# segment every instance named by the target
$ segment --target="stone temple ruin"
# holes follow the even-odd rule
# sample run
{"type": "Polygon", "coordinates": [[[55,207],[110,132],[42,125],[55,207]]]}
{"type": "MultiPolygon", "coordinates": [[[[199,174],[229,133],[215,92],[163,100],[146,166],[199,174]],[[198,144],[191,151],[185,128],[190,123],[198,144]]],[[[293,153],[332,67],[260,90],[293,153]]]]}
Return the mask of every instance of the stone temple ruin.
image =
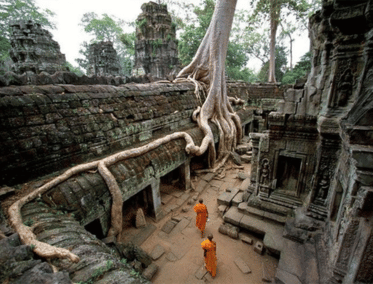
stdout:
{"type": "MultiPolygon", "coordinates": [[[[245,99],[245,106],[234,106],[241,120],[246,140],[249,136],[252,146],[251,171],[239,188],[232,188],[220,195],[217,202],[230,235],[236,235],[239,230],[262,236],[262,241],[255,244],[255,251],[266,252],[279,258],[273,283],[326,283],[373,283],[373,218],[372,214],[373,180],[372,123],[373,107],[372,81],[373,63],[372,45],[373,9],[368,0],[348,1],[323,1],[322,9],[311,18],[310,24],[313,59],[311,72],[305,84],[283,87],[271,84],[250,84],[239,82],[228,82],[228,95],[245,99]]],[[[179,130],[187,131],[196,143],[200,143],[203,135],[190,118],[199,103],[194,94],[194,84],[176,83],[125,84],[123,78],[110,76],[76,78],[67,72],[57,72],[49,77],[29,76],[27,81],[9,74],[0,78],[0,171],[2,208],[11,193],[38,187],[56,173],[73,165],[98,159],[122,150],[132,148],[179,130]]],[[[93,283],[138,283],[128,267],[120,259],[124,257],[132,262],[134,267],[149,280],[157,270],[156,263],[135,243],[118,243],[107,236],[110,220],[111,196],[101,176],[95,170],[71,177],[22,207],[23,220],[32,227],[38,239],[59,247],[68,248],[82,259],[76,264],[64,260],[54,259],[49,262],[34,258],[30,247],[21,245],[18,236],[6,224],[5,215],[1,214],[1,230],[4,235],[0,245],[0,255],[8,258],[2,261],[0,280],[11,279],[20,283],[38,271],[42,271],[39,276],[66,283],[92,280],[93,283]],[[54,273],[49,263],[59,268],[59,272],[54,273]]],[[[176,177],[185,196],[192,192],[198,195],[210,179],[206,178],[193,189],[190,176],[198,164],[205,162],[206,156],[190,157],[185,152],[185,141],[180,139],[171,141],[141,156],[116,163],[109,168],[120,186],[125,208],[136,212],[140,207],[142,213],[156,222],[169,218],[172,208],[164,209],[160,190],[176,177]]],[[[219,138],[217,128],[212,125],[217,143],[219,138]]],[[[181,205],[188,199],[180,199],[181,205]]]]}
{"type": "Polygon", "coordinates": [[[141,8],[143,12],[139,15],[136,21],[137,25],[136,30],[135,57],[135,65],[133,73],[136,75],[150,74],[157,78],[165,78],[173,72],[174,76],[179,69],[178,53],[176,35],[176,26],[171,22],[171,17],[167,10],[167,5],[163,4],[158,4],[154,2],[150,2],[142,5],[141,8]]]}
{"type": "Polygon", "coordinates": [[[121,69],[118,58],[117,53],[113,46],[113,43],[109,41],[105,42],[101,42],[95,43],[89,45],[88,56],[89,67],[88,68],[87,75],[100,75],[98,76],[108,75],[119,76],[121,73],[121,69]]]}
{"type": "Polygon", "coordinates": [[[13,71],[18,74],[22,74],[28,71],[31,71],[37,74],[44,72],[51,74],[53,74],[57,71],[67,71],[65,55],[60,53],[60,47],[58,43],[52,39],[52,35],[49,31],[42,29],[40,24],[29,21],[15,21],[10,24],[11,30],[11,46],[10,55],[13,62],[13,71]]]}

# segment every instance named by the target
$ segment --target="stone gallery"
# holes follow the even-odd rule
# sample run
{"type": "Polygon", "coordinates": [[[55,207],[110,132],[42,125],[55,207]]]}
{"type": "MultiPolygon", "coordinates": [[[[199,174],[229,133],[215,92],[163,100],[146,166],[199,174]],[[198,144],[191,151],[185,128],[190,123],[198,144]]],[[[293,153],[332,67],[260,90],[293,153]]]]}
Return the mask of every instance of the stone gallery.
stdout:
{"type": "MultiPolygon", "coordinates": [[[[195,92],[196,84],[187,80],[171,80],[179,67],[175,30],[165,5],[150,2],[142,6],[143,13],[138,17],[135,71],[133,77],[121,77],[115,50],[110,42],[97,43],[90,48],[91,73],[80,77],[67,71],[59,46],[39,24],[28,21],[13,22],[11,26],[13,71],[0,76],[0,283],[167,283],[161,271],[170,271],[194,252],[187,241],[195,241],[199,254],[190,256],[193,261],[182,268],[171,283],[228,283],[228,279],[244,279],[245,283],[311,284],[356,283],[373,283],[373,93],[373,5],[369,0],[323,0],[322,8],[310,20],[312,68],[307,80],[288,86],[227,81],[227,95],[232,98],[232,110],[239,119],[243,136],[229,155],[226,165],[214,172],[205,172],[211,157],[206,153],[195,156],[185,151],[203,143],[205,134],[192,118],[204,102],[195,92]],[[217,276],[213,278],[205,271],[199,245],[202,241],[191,217],[190,209],[202,195],[206,201],[211,222],[206,224],[206,232],[213,232],[217,245],[217,276]],[[252,250],[262,265],[257,270],[246,256],[252,250]],[[223,278],[235,268],[243,275],[223,278]],[[219,257],[225,246],[235,246],[225,256],[219,257]],[[267,263],[275,263],[271,271],[267,263]],[[197,268],[192,265],[200,259],[197,268]]],[[[217,150],[222,142],[221,124],[209,122],[217,150]]]]}

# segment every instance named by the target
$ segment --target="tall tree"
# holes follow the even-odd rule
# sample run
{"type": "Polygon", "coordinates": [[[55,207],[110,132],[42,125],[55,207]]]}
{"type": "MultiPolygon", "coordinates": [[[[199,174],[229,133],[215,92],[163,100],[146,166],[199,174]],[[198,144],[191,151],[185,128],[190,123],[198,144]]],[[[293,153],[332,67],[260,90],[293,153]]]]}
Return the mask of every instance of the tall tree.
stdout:
{"type": "Polygon", "coordinates": [[[52,20],[55,15],[53,12],[47,9],[41,9],[35,4],[35,0],[2,0],[0,7],[0,69],[6,72],[6,66],[10,59],[9,53],[10,47],[10,22],[17,20],[32,20],[41,24],[45,28],[54,29],[55,25],[52,20]]]}
{"type": "Polygon", "coordinates": [[[255,20],[261,19],[262,20],[269,20],[270,26],[270,54],[269,67],[268,82],[276,82],[275,71],[275,54],[276,40],[277,30],[282,17],[284,17],[284,12],[288,16],[292,14],[298,19],[306,17],[310,6],[307,0],[251,0],[251,5],[255,7],[254,12],[254,16],[255,20]]]}

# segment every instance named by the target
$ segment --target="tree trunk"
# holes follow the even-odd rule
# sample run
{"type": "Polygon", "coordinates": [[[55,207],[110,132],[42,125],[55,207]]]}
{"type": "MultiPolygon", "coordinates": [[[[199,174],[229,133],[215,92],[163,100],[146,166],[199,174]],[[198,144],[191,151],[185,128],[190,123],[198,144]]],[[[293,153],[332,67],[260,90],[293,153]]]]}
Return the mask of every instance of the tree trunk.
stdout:
{"type": "Polygon", "coordinates": [[[279,16],[279,5],[278,0],[271,0],[270,9],[270,54],[269,67],[269,71],[268,82],[272,83],[276,83],[275,72],[275,55],[276,37],[279,20],[278,18],[279,16]]]}
{"type": "Polygon", "coordinates": [[[214,14],[206,34],[196,54],[191,63],[187,66],[178,74],[178,78],[188,78],[196,82],[198,81],[207,85],[208,93],[207,97],[196,119],[199,126],[205,135],[197,155],[200,155],[209,149],[209,168],[215,168],[220,167],[226,160],[230,153],[236,146],[237,140],[241,138],[241,124],[238,116],[234,113],[227,95],[225,76],[225,65],[229,36],[233,20],[234,13],[237,0],[218,0],[215,9],[214,14]],[[215,123],[220,131],[219,147],[217,158],[212,131],[208,123],[210,121],[215,123]]]}

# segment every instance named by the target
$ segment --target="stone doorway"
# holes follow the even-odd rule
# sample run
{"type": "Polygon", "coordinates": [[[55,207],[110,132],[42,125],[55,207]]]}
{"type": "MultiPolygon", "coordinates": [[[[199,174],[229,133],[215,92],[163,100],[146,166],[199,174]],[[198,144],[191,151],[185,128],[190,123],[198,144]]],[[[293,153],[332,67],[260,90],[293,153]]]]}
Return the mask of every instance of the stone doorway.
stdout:
{"type": "Polygon", "coordinates": [[[146,217],[151,217],[149,218],[155,219],[156,217],[152,189],[151,185],[149,185],[134,195],[123,203],[123,227],[135,227],[136,213],[139,208],[142,209],[146,217]]]}
{"type": "Polygon", "coordinates": [[[297,197],[299,197],[299,179],[302,162],[302,159],[293,157],[283,156],[279,156],[278,162],[276,179],[277,179],[276,191],[278,192],[297,197]]]}

